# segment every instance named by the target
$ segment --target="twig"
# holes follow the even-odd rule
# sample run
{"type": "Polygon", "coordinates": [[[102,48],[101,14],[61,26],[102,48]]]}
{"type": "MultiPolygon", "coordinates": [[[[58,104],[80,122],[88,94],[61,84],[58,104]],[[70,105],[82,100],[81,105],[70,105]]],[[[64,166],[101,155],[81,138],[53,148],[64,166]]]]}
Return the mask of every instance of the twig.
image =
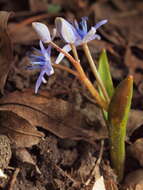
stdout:
{"type": "Polygon", "coordinates": [[[20,168],[16,168],[15,172],[14,173],[10,182],[8,190],[13,190],[13,188],[17,178],[17,176],[20,170],[20,168]]]}
{"type": "Polygon", "coordinates": [[[77,181],[70,176],[70,175],[57,165],[55,165],[55,166],[63,176],[67,177],[69,179],[75,184],[81,183],[77,181]]]}
{"type": "Polygon", "coordinates": [[[93,176],[95,177],[96,175],[96,178],[99,178],[100,176],[99,166],[102,158],[104,145],[104,140],[102,140],[101,143],[101,147],[98,160],[97,161],[91,173],[91,174],[85,183],[85,186],[88,186],[89,185],[91,181],[93,176]]]}
{"type": "Polygon", "coordinates": [[[52,64],[53,67],[58,68],[62,70],[64,70],[74,75],[74,76],[79,77],[77,72],[65,66],[58,64],[52,64]]]}

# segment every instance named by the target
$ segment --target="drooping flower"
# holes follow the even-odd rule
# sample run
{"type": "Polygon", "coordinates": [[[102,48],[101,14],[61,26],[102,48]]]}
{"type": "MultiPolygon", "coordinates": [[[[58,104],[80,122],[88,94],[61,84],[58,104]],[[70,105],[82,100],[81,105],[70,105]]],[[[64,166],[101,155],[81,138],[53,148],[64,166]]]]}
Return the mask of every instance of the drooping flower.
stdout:
{"type": "MultiPolygon", "coordinates": [[[[80,23],[78,24],[79,23],[75,20],[73,24],[72,24],[68,22],[64,19],[60,17],[57,17],[55,21],[57,31],[60,37],[67,43],[63,48],[64,51],[68,52],[72,49],[71,48],[69,44],[73,44],[76,46],[83,45],[81,44],[87,43],[92,40],[97,39],[99,40],[100,39],[100,35],[96,34],[97,29],[101,26],[107,23],[107,20],[103,20],[99,22],[94,26],[93,25],[89,31],[88,30],[87,21],[87,17],[83,17],[80,23]]],[[[56,63],[58,63],[63,59],[64,55],[61,53],[60,53],[56,61],[56,63]]]]}
{"type": "Polygon", "coordinates": [[[40,39],[43,43],[48,43],[52,40],[51,37],[48,27],[44,24],[39,22],[34,22],[33,21],[32,26],[36,32],[40,39]]]}
{"type": "Polygon", "coordinates": [[[46,49],[43,44],[41,40],[39,43],[40,47],[40,50],[36,49],[35,50],[39,55],[32,54],[30,57],[30,59],[32,66],[29,66],[28,69],[40,69],[40,74],[37,80],[35,87],[35,93],[37,93],[40,86],[42,82],[45,83],[47,82],[45,78],[44,77],[45,74],[49,76],[53,74],[54,73],[54,69],[53,69],[50,56],[51,56],[51,46],[47,46],[49,47],[46,49]]]}

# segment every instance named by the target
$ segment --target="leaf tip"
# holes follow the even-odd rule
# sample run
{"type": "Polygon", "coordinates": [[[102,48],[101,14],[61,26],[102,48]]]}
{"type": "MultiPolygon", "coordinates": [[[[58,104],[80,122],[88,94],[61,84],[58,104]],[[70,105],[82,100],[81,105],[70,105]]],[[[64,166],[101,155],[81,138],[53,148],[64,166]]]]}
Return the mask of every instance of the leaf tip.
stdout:
{"type": "Polygon", "coordinates": [[[128,80],[133,81],[133,77],[134,76],[130,75],[126,78],[128,78],[128,80]]]}
{"type": "Polygon", "coordinates": [[[131,85],[133,84],[133,75],[129,75],[126,79],[128,84],[131,85]]]}

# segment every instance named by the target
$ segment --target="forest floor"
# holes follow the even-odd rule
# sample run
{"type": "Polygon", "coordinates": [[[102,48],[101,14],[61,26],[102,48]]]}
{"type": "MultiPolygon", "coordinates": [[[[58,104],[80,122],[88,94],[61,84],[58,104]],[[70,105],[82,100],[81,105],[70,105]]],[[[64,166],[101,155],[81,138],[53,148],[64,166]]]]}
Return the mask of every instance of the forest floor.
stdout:
{"type": "MultiPolygon", "coordinates": [[[[4,134],[10,139],[11,147],[11,153],[9,149],[10,162],[6,163],[0,157],[0,165],[4,162],[4,172],[8,178],[0,178],[0,190],[7,190],[98,190],[94,188],[95,181],[103,176],[106,188],[106,190],[143,190],[143,110],[143,21],[143,1],[103,0],[95,1],[75,0],[71,1],[53,0],[49,1],[39,0],[12,1],[6,0],[1,0],[0,5],[1,11],[9,11],[0,13],[1,20],[0,25],[1,28],[7,26],[4,30],[0,30],[1,49],[0,58],[0,89],[1,93],[0,104],[0,134],[4,134]],[[108,132],[103,119],[102,114],[96,103],[78,79],[67,72],[56,68],[55,74],[48,78],[46,84],[42,84],[37,95],[34,94],[35,83],[39,74],[39,70],[27,70],[26,67],[30,65],[29,56],[33,51],[33,47],[39,48],[38,42],[38,38],[31,25],[32,22],[37,21],[47,24],[51,32],[54,27],[54,22],[55,18],[61,16],[70,21],[77,19],[79,22],[82,16],[87,16],[89,26],[92,26],[100,20],[107,19],[108,23],[99,29],[98,32],[102,38],[101,40],[92,40],[89,45],[94,60],[98,61],[102,48],[106,49],[111,69],[114,84],[115,88],[129,73],[134,76],[134,89],[132,107],[127,128],[126,155],[126,161],[124,179],[120,184],[117,183],[116,176],[111,166],[109,153],[108,132]]],[[[84,56],[82,48],[80,46],[78,50],[81,63],[87,75],[96,86],[95,80],[84,56]]],[[[61,48],[65,44],[57,38],[56,42],[61,48]]],[[[64,58],[62,65],[69,66],[70,64],[68,60],[64,58]]],[[[52,55],[52,61],[57,57],[58,52],[54,51],[52,55]]],[[[0,154],[3,149],[0,144],[0,154]]]]}

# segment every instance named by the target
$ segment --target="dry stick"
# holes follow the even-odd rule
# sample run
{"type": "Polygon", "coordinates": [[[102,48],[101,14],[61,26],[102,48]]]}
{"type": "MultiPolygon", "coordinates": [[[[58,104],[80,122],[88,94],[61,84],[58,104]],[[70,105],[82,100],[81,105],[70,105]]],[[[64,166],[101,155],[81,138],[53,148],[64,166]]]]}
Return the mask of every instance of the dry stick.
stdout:
{"type": "Polygon", "coordinates": [[[96,79],[98,84],[101,89],[104,96],[108,104],[110,100],[106,90],[99,74],[96,67],[92,57],[89,49],[87,43],[84,43],[83,46],[83,48],[89,63],[92,71],[96,79]]]}
{"type": "Polygon", "coordinates": [[[60,52],[64,54],[71,62],[74,66],[78,72],[79,74],[79,78],[84,84],[88,89],[92,95],[96,100],[99,106],[104,109],[106,110],[108,109],[108,105],[106,101],[105,103],[105,100],[100,96],[98,92],[94,87],[90,80],[88,79],[83,70],[79,62],[75,60],[72,56],[63,50],[53,42],[51,40],[50,44],[60,52]]]}
{"type": "Polygon", "coordinates": [[[99,166],[102,158],[104,145],[104,140],[102,140],[101,143],[101,147],[98,160],[97,161],[93,169],[89,178],[85,183],[86,186],[90,184],[89,183],[91,182],[93,176],[96,176],[96,178],[99,178],[100,176],[99,166]]]}
{"type": "Polygon", "coordinates": [[[17,167],[14,173],[10,182],[8,190],[12,190],[16,181],[18,173],[19,173],[20,169],[18,168],[17,167]]]}
{"type": "Polygon", "coordinates": [[[75,71],[65,66],[58,64],[52,64],[52,66],[59,69],[64,70],[76,76],[77,77],[79,77],[78,73],[75,71]]]}
{"type": "Polygon", "coordinates": [[[66,177],[71,180],[74,184],[78,184],[79,182],[72,178],[70,175],[57,165],[54,165],[59,171],[62,175],[62,176],[66,177]]]}

